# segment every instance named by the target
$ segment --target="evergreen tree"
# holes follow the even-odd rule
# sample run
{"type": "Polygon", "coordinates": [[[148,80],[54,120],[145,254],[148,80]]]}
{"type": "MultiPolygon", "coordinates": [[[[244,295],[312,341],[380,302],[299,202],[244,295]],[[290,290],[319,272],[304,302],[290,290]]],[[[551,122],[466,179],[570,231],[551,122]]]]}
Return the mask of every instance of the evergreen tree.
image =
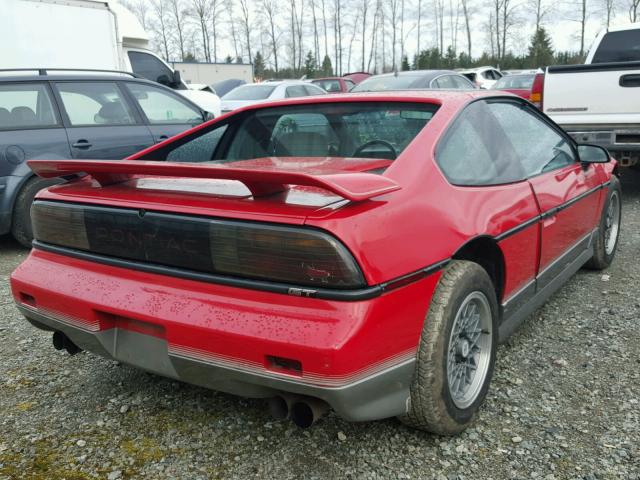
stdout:
{"type": "Polygon", "coordinates": [[[402,71],[406,71],[410,70],[410,66],[408,58],[406,54],[402,57],[401,65],[401,69],[402,71]]]}
{"type": "Polygon", "coordinates": [[[265,69],[265,65],[264,60],[262,54],[258,51],[255,56],[253,61],[254,67],[254,77],[258,79],[260,79],[264,78],[265,69]]]}
{"type": "Polygon", "coordinates": [[[532,38],[527,60],[529,64],[534,67],[543,67],[554,63],[554,53],[551,44],[551,40],[548,34],[544,28],[540,27],[534,34],[532,38]]]}
{"type": "MultiPolygon", "coordinates": [[[[313,78],[314,75],[317,69],[316,61],[312,51],[308,51],[308,52],[305,58],[304,70],[304,74],[309,78],[313,78]]],[[[323,67],[324,69],[324,64],[323,67]]]]}
{"type": "Polygon", "coordinates": [[[233,60],[231,56],[229,54],[225,59],[225,63],[230,64],[234,61],[233,60]]]}
{"type": "Polygon", "coordinates": [[[186,62],[193,63],[197,63],[198,61],[194,54],[190,52],[187,52],[184,57],[183,61],[186,62]]]}
{"type": "Polygon", "coordinates": [[[325,55],[324,59],[322,63],[322,67],[321,71],[323,76],[332,76],[333,74],[333,70],[331,60],[328,55],[325,55]]]}

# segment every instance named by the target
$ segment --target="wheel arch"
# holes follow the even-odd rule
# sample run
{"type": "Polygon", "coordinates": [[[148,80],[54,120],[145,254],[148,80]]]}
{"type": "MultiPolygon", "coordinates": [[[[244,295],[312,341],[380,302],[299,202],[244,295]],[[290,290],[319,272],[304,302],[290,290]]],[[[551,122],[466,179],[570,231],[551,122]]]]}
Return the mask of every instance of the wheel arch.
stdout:
{"type": "Polygon", "coordinates": [[[505,278],[506,271],[504,255],[497,241],[493,237],[486,235],[482,235],[473,238],[462,245],[451,257],[454,260],[465,260],[474,262],[480,265],[488,274],[495,288],[497,301],[500,305],[504,294],[505,278]]]}

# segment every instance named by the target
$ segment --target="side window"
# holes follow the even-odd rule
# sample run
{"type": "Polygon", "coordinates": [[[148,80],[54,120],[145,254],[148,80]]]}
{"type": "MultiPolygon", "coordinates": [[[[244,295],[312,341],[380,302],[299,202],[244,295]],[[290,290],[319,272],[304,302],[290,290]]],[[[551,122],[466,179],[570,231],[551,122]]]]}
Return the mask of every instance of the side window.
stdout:
{"type": "Polygon", "coordinates": [[[496,70],[493,70],[494,79],[498,80],[503,77],[502,73],[496,70]]]}
{"type": "Polygon", "coordinates": [[[166,160],[176,162],[192,162],[196,163],[212,161],[219,142],[227,129],[227,125],[223,125],[208,132],[194,138],[174,149],[168,153],[166,160]]]}
{"type": "Polygon", "coordinates": [[[568,141],[550,126],[520,105],[512,103],[491,103],[489,108],[517,153],[528,177],[567,166],[577,162],[572,148],[568,141]]]}
{"type": "Polygon", "coordinates": [[[173,73],[164,63],[154,56],[147,53],[131,51],[129,50],[128,55],[133,72],[149,80],[163,84],[167,86],[171,84],[173,73]]]}
{"type": "Polygon", "coordinates": [[[453,89],[454,88],[459,89],[473,89],[474,87],[465,77],[459,76],[451,76],[451,79],[454,85],[453,89]]]}
{"type": "Polygon", "coordinates": [[[203,121],[202,114],[199,110],[183,101],[175,93],[149,85],[138,83],[126,82],[127,87],[142,109],[150,124],[189,124],[200,123],[203,121]]]}
{"type": "Polygon", "coordinates": [[[306,91],[309,96],[323,95],[327,93],[322,89],[313,85],[305,85],[304,87],[306,91]]]}
{"type": "Polygon", "coordinates": [[[125,100],[116,83],[110,82],[58,82],[55,86],[59,94],[72,126],[109,125],[130,125],[136,123],[132,109],[125,100]]]}
{"type": "Polygon", "coordinates": [[[347,79],[343,80],[345,81],[347,89],[347,91],[350,91],[355,85],[356,84],[352,81],[347,79]]]}
{"type": "Polygon", "coordinates": [[[58,125],[49,93],[45,85],[36,83],[17,83],[0,85],[0,129],[35,128],[50,127],[58,125]]]}
{"type": "Polygon", "coordinates": [[[289,98],[306,96],[308,95],[303,85],[296,85],[292,86],[286,87],[285,93],[285,97],[289,98]]]}
{"type": "Polygon", "coordinates": [[[513,147],[505,136],[500,124],[493,116],[486,101],[477,101],[469,105],[453,123],[438,146],[436,154],[436,161],[449,181],[454,184],[464,186],[505,184],[520,181],[526,177],[517,154],[513,147]]]}
{"type": "Polygon", "coordinates": [[[446,75],[438,78],[435,81],[437,88],[444,89],[452,89],[456,88],[451,75],[446,75]]]}

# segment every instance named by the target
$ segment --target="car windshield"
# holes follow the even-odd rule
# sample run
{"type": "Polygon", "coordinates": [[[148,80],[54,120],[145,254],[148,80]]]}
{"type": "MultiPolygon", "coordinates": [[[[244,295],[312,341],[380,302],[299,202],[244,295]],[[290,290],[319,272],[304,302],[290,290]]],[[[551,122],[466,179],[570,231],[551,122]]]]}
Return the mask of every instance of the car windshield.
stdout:
{"type": "Polygon", "coordinates": [[[494,89],[531,89],[534,81],[535,75],[515,75],[511,76],[507,76],[503,77],[494,84],[494,89]]]}
{"type": "Polygon", "coordinates": [[[415,88],[416,84],[424,75],[408,75],[386,75],[384,76],[372,77],[355,86],[351,91],[352,92],[380,91],[393,90],[399,90],[415,88]]]}
{"type": "Polygon", "coordinates": [[[222,100],[263,100],[268,98],[275,89],[276,85],[243,85],[234,89],[222,97],[222,100]]]}
{"type": "MultiPolygon", "coordinates": [[[[213,124],[210,129],[200,131],[166,146],[161,153],[166,160],[193,163],[207,162],[224,163],[270,157],[277,157],[278,163],[286,167],[286,157],[339,157],[348,159],[359,158],[393,160],[401,153],[426,125],[436,112],[438,105],[423,103],[396,102],[343,102],[337,103],[323,103],[259,109],[241,113],[218,125],[213,124]]],[[[390,164],[380,164],[384,168],[390,164]]]]}

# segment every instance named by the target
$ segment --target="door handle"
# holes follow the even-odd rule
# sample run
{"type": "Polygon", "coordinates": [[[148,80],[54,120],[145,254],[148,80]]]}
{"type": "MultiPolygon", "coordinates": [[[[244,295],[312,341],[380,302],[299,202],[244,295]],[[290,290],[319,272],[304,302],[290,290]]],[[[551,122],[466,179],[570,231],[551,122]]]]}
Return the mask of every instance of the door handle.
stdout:
{"type": "Polygon", "coordinates": [[[82,149],[87,149],[91,147],[93,145],[84,139],[81,139],[71,145],[75,148],[82,149]]]}
{"type": "Polygon", "coordinates": [[[619,80],[619,85],[622,87],[640,87],[640,75],[638,74],[629,74],[625,75],[622,75],[619,80]]]}

